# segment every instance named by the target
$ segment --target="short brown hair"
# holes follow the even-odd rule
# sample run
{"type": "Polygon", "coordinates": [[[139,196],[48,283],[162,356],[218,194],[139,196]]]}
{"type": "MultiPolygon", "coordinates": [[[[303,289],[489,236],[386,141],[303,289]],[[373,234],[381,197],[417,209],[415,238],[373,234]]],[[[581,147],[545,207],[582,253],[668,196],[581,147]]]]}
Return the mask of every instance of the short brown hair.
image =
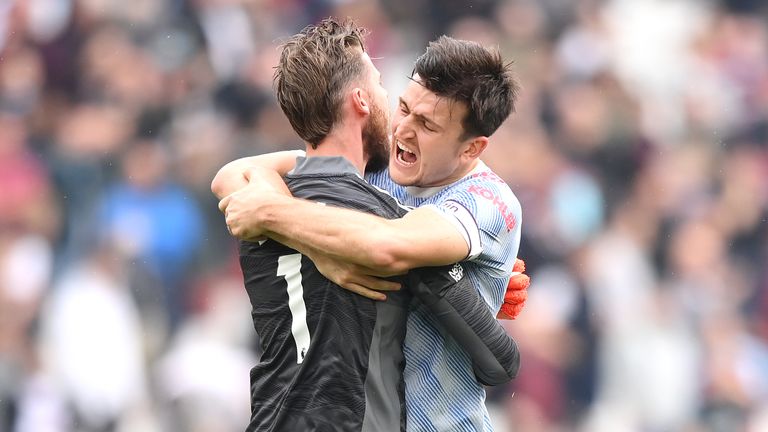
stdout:
{"type": "Polygon", "coordinates": [[[504,63],[499,50],[495,48],[486,48],[475,42],[455,39],[447,36],[442,36],[435,41],[430,42],[425,53],[416,60],[413,74],[419,74],[418,82],[436,95],[464,103],[468,110],[467,116],[462,122],[465,137],[480,136],[490,136],[513,111],[519,90],[519,86],[511,71],[511,63],[504,63]]]}
{"type": "Polygon", "coordinates": [[[278,102],[297,134],[314,148],[324,139],[340,119],[343,91],[351,81],[362,76],[364,65],[360,55],[365,50],[364,41],[367,31],[350,20],[340,22],[332,18],[328,18],[315,25],[308,26],[299,33],[291,37],[281,45],[282,52],[274,77],[278,102]]]}

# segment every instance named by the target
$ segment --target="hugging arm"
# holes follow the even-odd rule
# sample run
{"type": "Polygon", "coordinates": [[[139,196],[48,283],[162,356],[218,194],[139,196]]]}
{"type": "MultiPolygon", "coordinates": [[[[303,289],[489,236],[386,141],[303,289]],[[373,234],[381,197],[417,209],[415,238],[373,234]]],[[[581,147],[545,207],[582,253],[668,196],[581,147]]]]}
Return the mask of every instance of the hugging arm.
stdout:
{"type": "Polygon", "coordinates": [[[320,250],[333,257],[379,271],[379,276],[401,274],[415,267],[451,264],[467,257],[468,249],[466,242],[455,226],[432,209],[416,209],[400,219],[391,220],[352,210],[321,206],[258,187],[248,173],[254,169],[277,172],[282,177],[295,166],[295,158],[303,153],[299,151],[285,151],[244,158],[228,163],[218,172],[211,185],[213,193],[221,200],[220,207],[227,217],[227,223],[233,235],[244,240],[251,240],[265,235],[276,240],[291,239],[291,246],[303,250],[320,250]]]}
{"type": "Polygon", "coordinates": [[[245,240],[264,235],[279,241],[290,239],[289,246],[302,250],[320,250],[333,257],[378,271],[378,277],[402,274],[413,268],[425,266],[445,265],[459,261],[468,256],[468,246],[464,238],[452,223],[432,209],[426,208],[415,209],[399,219],[389,219],[353,210],[329,206],[321,206],[316,203],[294,198],[250,186],[225,198],[227,223],[233,235],[245,240]]]}
{"type": "Polygon", "coordinates": [[[506,332],[489,309],[478,290],[474,288],[465,276],[456,282],[458,265],[418,269],[410,271],[405,281],[414,295],[420,299],[441,324],[471,358],[476,379],[482,384],[491,386],[503,384],[516,377],[520,366],[520,355],[516,342],[506,332]]]}
{"type": "Polygon", "coordinates": [[[247,186],[249,182],[249,173],[252,168],[259,168],[274,171],[281,177],[288,173],[295,165],[296,157],[305,155],[305,151],[295,150],[290,151],[283,151],[242,158],[232,161],[223,166],[217,173],[212,181],[211,190],[218,199],[222,199],[227,196],[247,186]]]}

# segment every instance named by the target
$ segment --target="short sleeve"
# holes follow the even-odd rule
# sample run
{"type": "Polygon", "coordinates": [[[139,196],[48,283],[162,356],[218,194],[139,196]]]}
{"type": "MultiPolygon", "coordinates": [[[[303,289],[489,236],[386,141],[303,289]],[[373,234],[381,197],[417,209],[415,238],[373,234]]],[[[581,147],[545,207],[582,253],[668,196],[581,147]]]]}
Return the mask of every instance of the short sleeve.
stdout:
{"type": "Polygon", "coordinates": [[[495,267],[503,271],[511,271],[519,247],[520,237],[521,207],[518,200],[506,184],[479,180],[466,182],[453,188],[450,194],[445,194],[444,197],[429,205],[454,224],[464,237],[469,247],[469,255],[467,259],[471,261],[479,258],[493,261],[495,267]]]}
{"type": "Polygon", "coordinates": [[[480,231],[474,216],[462,203],[451,199],[442,202],[438,204],[430,204],[422,206],[432,209],[452,223],[464,238],[467,243],[468,249],[468,255],[465,259],[471,260],[479,256],[482,251],[480,235],[480,231]]]}

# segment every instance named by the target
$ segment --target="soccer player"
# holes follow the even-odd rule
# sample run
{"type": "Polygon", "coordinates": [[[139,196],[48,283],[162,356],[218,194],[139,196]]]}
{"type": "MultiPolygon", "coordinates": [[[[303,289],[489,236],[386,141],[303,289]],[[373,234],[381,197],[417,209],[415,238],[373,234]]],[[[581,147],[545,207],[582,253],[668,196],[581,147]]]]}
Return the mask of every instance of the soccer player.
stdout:
{"type": "MultiPolygon", "coordinates": [[[[389,220],[344,209],[323,207],[285,196],[257,182],[224,199],[229,229],[240,238],[264,236],[290,240],[301,247],[325,253],[313,258],[324,275],[346,288],[372,297],[385,297],[368,289],[391,289],[391,283],[372,277],[397,274],[415,267],[449,264],[461,260],[467,276],[493,312],[500,310],[520,242],[521,206],[507,185],[479,159],[491,136],[513,110],[518,87],[499,52],[472,42],[443,37],[429,44],[425,53],[417,59],[409,85],[401,96],[392,124],[389,169],[365,176],[370,183],[388,191],[405,204],[418,207],[400,219],[389,220]]],[[[406,367],[405,372],[408,429],[415,431],[492,431],[485,403],[485,391],[474,375],[471,359],[452,337],[447,337],[424,304],[416,304],[409,314],[405,346],[406,367]]],[[[219,172],[219,196],[238,188],[226,183],[237,182],[249,166],[272,166],[280,175],[290,168],[294,155],[289,152],[234,161],[219,172]]]]}
{"type": "MultiPolygon", "coordinates": [[[[241,241],[240,259],[248,294],[252,304],[254,325],[261,337],[264,351],[261,361],[252,371],[252,417],[248,430],[300,431],[389,431],[404,430],[405,420],[402,375],[402,345],[407,303],[413,292],[472,355],[478,380],[492,384],[506,381],[516,374],[519,356],[514,341],[503,333],[477,292],[470,286],[459,264],[447,269],[426,269],[409,272],[406,283],[410,289],[391,294],[386,302],[376,302],[343,290],[323,277],[307,257],[274,240],[241,241]]],[[[307,142],[307,158],[299,158],[295,168],[284,178],[293,195],[332,206],[344,206],[390,218],[403,216],[406,212],[395,199],[366,183],[361,176],[367,165],[387,160],[387,129],[386,94],[380,84],[378,72],[364,51],[361,30],[351,24],[326,20],[317,26],[311,26],[285,42],[275,77],[279,103],[299,135],[307,142]],[[313,76],[312,84],[305,80],[313,76]]]]}

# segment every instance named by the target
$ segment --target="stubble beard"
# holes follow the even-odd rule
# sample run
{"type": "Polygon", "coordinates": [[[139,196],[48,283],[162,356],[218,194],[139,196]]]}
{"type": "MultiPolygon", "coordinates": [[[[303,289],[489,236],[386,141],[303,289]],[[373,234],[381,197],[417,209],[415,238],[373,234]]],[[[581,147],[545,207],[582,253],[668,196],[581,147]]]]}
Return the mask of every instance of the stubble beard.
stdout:
{"type": "Polygon", "coordinates": [[[364,148],[364,155],[367,161],[366,168],[366,172],[374,172],[382,170],[388,165],[390,153],[388,134],[388,123],[386,113],[376,105],[371,105],[371,116],[362,131],[362,136],[364,148]]]}

